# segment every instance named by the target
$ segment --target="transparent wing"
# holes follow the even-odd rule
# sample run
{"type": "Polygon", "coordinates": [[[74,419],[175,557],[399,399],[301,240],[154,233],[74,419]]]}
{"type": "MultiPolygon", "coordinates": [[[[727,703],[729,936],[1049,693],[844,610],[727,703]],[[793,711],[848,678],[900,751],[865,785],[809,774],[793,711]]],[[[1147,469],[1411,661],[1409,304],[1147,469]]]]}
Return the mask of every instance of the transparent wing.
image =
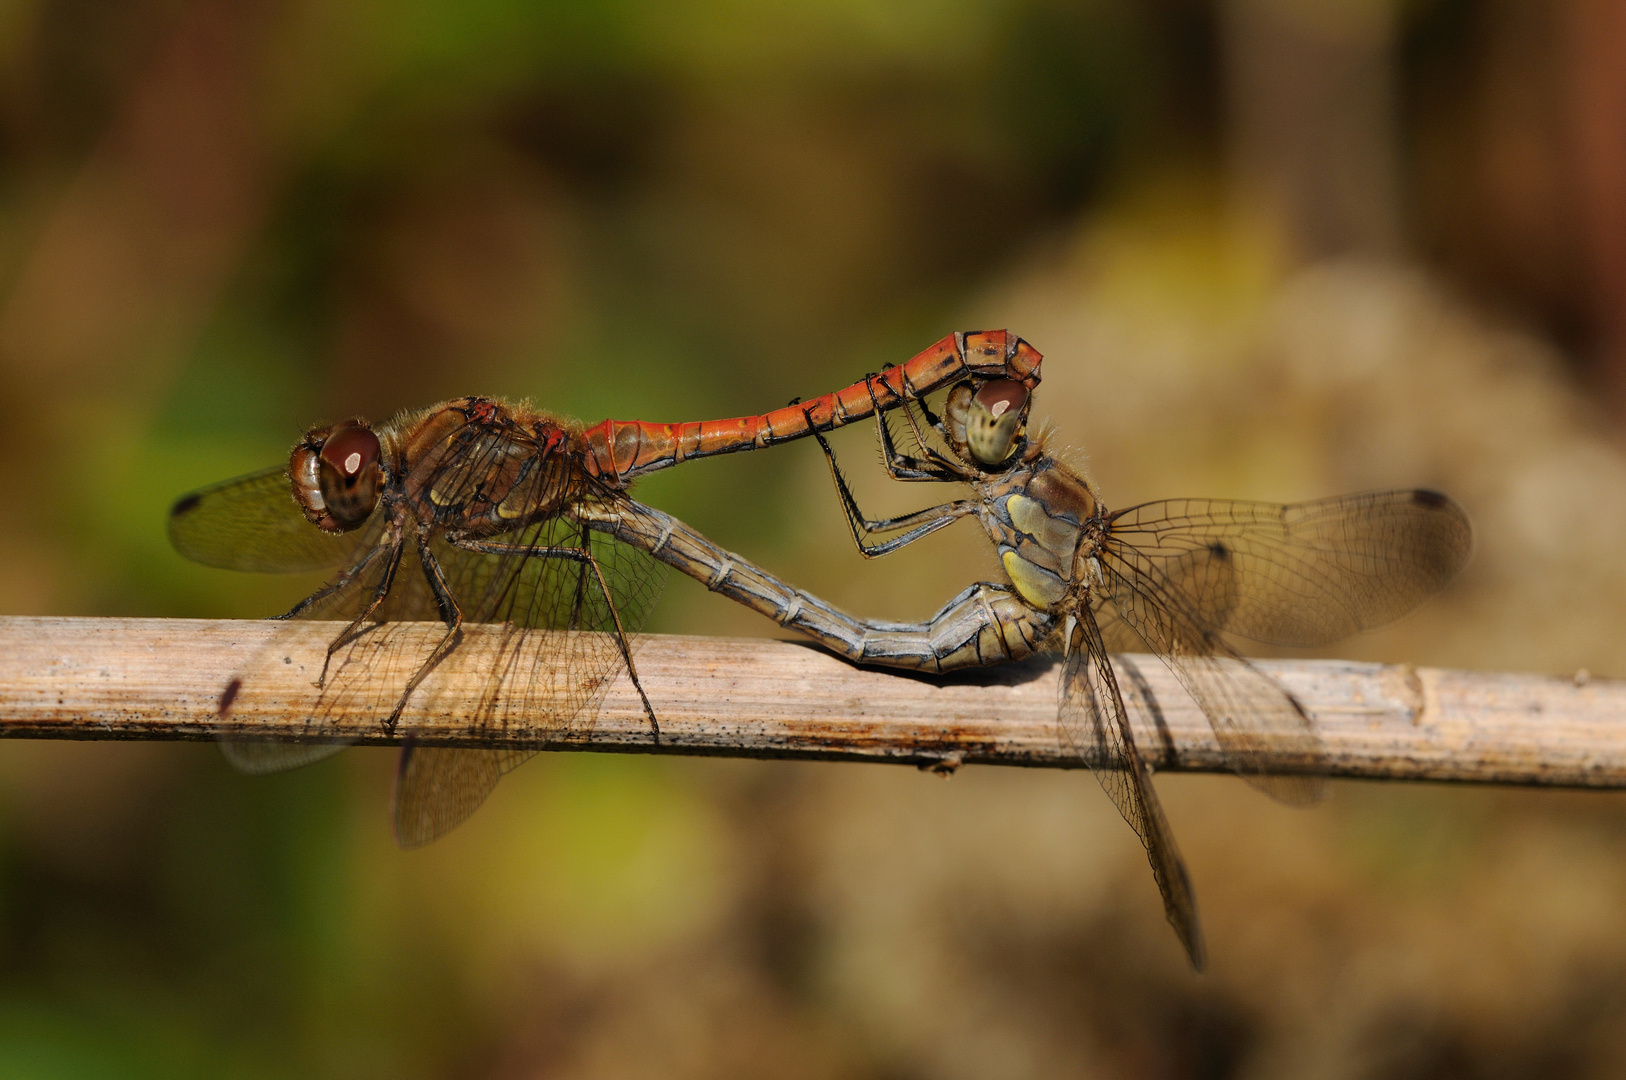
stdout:
{"type": "MultiPolygon", "coordinates": [[[[178,499],[169,510],[168,537],[176,551],[190,560],[216,568],[265,573],[288,573],[330,569],[354,563],[377,546],[382,523],[376,520],[353,532],[340,535],[321,531],[306,519],[293,498],[286,466],[277,466],[197,490],[178,499]]],[[[335,754],[345,745],[320,742],[290,743],[240,739],[221,739],[222,753],[233,766],[248,773],[269,773],[312,763],[335,754]]]]}
{"type": "Polygon", "coordinates": [[[1126,624],[1109,601],[1100,600],[1092,608],[1103,643],[1109,654],[1115,654],[1145,651],[1148,646],[1135,631],[1126,624]]]}
{"type": "MultiPolygon", "coordinates": [[[[454,716],[471,738],[497,733],[546,741],[589,724],[623,660],[617,624],[631,642],[659,598],[665,568],[644,553],[556,516],[499,539],[514,545],[505,555],[470,552],[437,540],[430,547],[466,617],[462,642],[411,695],[407,707],[414,713],[454,716]],[[542,553],[562,548],[583,551],[591,562],[542,553]]],[[[341,750],[359,722],[385,723],[400,703],[403,691],[428,658],[438,637],[421,632],[439,613],[416,551],[403,551],[392,576],[388,551],[377,554],[346,585],[306,609],[268,644],[240,676],[244,700],[269,673],[291,664],[322,684],[300,743],[231,740],[222,747],[233,764],[255,773],[297,767],[341,750]],[[390,575],[386,600],[360,631],[326,654],[343,623],[363,610],[390,575]],[[334,620],[313,637],[307,619],[334,620]]],[[[396,832],[404,847],[421,846],[450,830],[472,813],[501,776],[531,752],[418,747],[405,751],[396,789],[396,832]]]]}
{"type": "Polygon", "coordinates": [[[1440,590],[1465,566],[1472,549],[1472,530],[1464,511],[1448,497],[1424,489],[1361,494],[1289,505],[1211,500],[1168,500],[1129,508],[1109,518],[1104,560],[1151,597],[1178,601],[1179,614],[1191,627],[1274,644],[1319,646],[1392,621],[1440,590]]]}
{"type": "Polygon", "coordinates": [[[1326,787],[1324,749],[1300,703],[1283,687],[1239,656],[1217,634],[1198,627],[1179,607],[1182,595],[1157,588],[1158,583],[1120,573],[1104,558],[1106,606],[1117,614],[1120,626],[1133,630],[1149,650],[1164,660],[1206,715],[1231,768],[1254,787],[1289,805],[1310,805],[1324,796],[1326,787]]]}
{"type": "Polygon", "coordinates": [[[222,755],[233,767],[242,772],[257,775],[284,771],[315,763],[333,756],[345,748],[350,741],[333,741],[292,743],[241,738],[221,737],[218,741],[222,755]]]}
{"type": "MultiPolygon", "coordinates": [[[[639,551],[565,517],[554,517],[497,540],[513,544],[516,554],[481,555],[446,546],[442,564],[454,595],[484,623],[507,623],[516,629],[511,640],[493,652],[482,698],[470,725],[471,733],[534,729],[554,735],[589,724],[616,671],[623,668],[622,634],[630,645],[660,596],[666,567],[639,551]],[[563,547],[590,552],[591,562],[524,553],[563,547]]],[[[501,776],[529,757],[532,751],[418,748],[404,750],[396,788],[396,836],[403,846],[415,847],[439,838],[473,813],[501,776]]]]}
{"type": "MultiPolygon", "coordinates": [[[[308,598],[250,659],[222,699],[222,719],[238,702],[247,703],[260,695],[273,695],[286,668],[321,688],[321,695],[304,720],[298,742],[222,736],[219,741],[223,755],[232,766],[253,775],[294,769],[333,756],[354,740],[340,718],[389,714],[401,686],[391,691],[385,681],[410,648],[398,635],[382,633],[375,623],[340,646],[333,636],[366,608],[368,601],[385,586],[387,578],[400,572],[401,550],[380,541],[380,524],[357,531],[358,544],[337,574],[312,599],[308,598]],[[310,624],[331,620],[335,625],[326,628],[310,624]]],[[[299,524],[311,533],[324,534],[300,515],[299,524]]]]}
{"type": "Polygon", "coordinates": [[[1471,549],[1471,530],[1459,506],[1433,493],[1408,491],[1367,494],[1295,505],[1183,500],[1140,506],[1113,516],[1101,554],[1103,614],[1111,612],[1166,661],[1207,715],[1233,769],[1258,788],[1285,802],[1302,805],[1319,799],[1325,790],[1322,747],[1300,703],[1278,684],[1238,656],[1225,639],[1227,633],[1276,643],[1319,644],[1389,621],[1439,589],[1459,571],[1471,549]]]}
{"type": "MultiPolygon", "coordinates": [[[[623,644],[642,626],[661,591],[665,567],[643,553],[586,528],[570,516],[578,502],[614,500],[615,492],[592,493],[566,458],[538,458],[524,474],[538,503],[548,496],[561,511],[485,541],[500,551],[470,552],[437,535],[428,546],[466,623],[456,648],[428,672],[424,669],[440,638],[423,630],[442,616],[415,540],[389,540],[381,514],[350,549],[335,576],[240,674],[236,700],[246,700],[289,664],[307,673],[321,689],[300,743],[233,740],[224,747],[232,763],[256,772],[299,766],[338,750],[359,722],[386,723],[400,709],[451,716],[474,737],[496,731],[544,742],[592,718],[617,669],[625,667],[623,644]],[[355,632],[335,638],[339,626],[314,639],[308,619],[349,623],[367,613],[355,632]],[[405,690],[421,674],[424,681],[406,698],[405,690]],[[589,493],[564,499],[570,489],[589,493]]],[[[428,843],[466,818],[490,792],[497,778],[528,756],[527,752],[421,748],[407,750],[397,780],[396,831],[404,847],[428,843]]],[[[451,500],[476,488],[478,478],[514,455],[514,444],[485,434],[459,455],[437,452],[425,458],[437,468],[410,480],[451,500]]],[[[191,517],[209,504],[207,488],[193,506],[183,499],[177,516],[190,526],[185,535],[225,535],[225,529],[190,528],[191,517]]],[[[273,546],[297,550],[272,523],[273,546]]],[[[293,508],[300,529],[323,536],[293,508]]],[[[255,543],[252,528],[231,534],[255,543]]],[[[210,516],[240,522],[243,514],[210,516]]],[[[235,493],[235,502],[263,505],[235,493]]],[[[211,550],[231,550],[231,544],[216,542],[211,550]]]]}
{"type": "Polygon", "coordinates": [[[533,756],[534,751],[518,750],[493,751],[442,747],[425,748],[409,744],[403,747],[398,763],[394,804],[396,838],[401,847],[413,848],[434,840],[472,815],[495,788],[502,776],[533,756]]]}
{"type": "Polygon", "coordinates": [[[168,531],[171,544],[184,557],[211,567],[261,573],[280,573],[332,569],[352,558],[358,550],[377,542],[377,530],[365,528],[344,535],[329,534],[311,525],[294,501],[286,467],[279,466],[207,487],[181,497],[170,509],[168,531]]]}
{"type": "Polygon", "coordinates": [[[1082,610],[1068,633],[1060,690],[1059,723],[1064,740],[1089,764],[1100,783],[1145,846],[1154,877],[1164,901],[1166,916],[1186,949],[1194,969],[1203,970],[1205,950],[1193,892],[1188,875],[1155,792],[1148,767],[1134,743],[1120,689],[1092,614],[1082,610]]]}

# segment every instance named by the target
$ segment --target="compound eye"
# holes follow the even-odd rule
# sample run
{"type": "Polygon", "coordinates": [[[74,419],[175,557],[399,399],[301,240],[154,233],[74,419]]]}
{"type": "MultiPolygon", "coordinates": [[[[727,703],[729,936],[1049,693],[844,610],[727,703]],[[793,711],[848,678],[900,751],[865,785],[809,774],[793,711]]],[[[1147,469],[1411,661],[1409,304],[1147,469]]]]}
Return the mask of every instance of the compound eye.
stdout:
{"type": "Polygon", "coordinates": [[[339,480],[347,485],[354,485],[378,463],[381,452],[379,440],[371,430],[352,421],[337,427],[324,443],[320,455],[321,461],[335,472],[339,480]]]}
{"type": "Polygon", "coordinates": [[[1019,382],[1008,380],[994,380],[983,385],[975,394],[974,401],[987,410],[991,416],[997,419],[1008,411],[1019,412],[1026,403],[1028,395],[1026,387],[1019,382]]]}
{"type": "Polygon", "coordinates": [[[327,532],[343,532],[356,528],[369,518],[378,503],[383,480],[380,443],[376,435],[360,421],[352,420],[336,425],[325,432],[320,429],[311,432],[293,451],[290,466],[294,495],[309,520],[327,532]]]}
{"type": "Polygon", "coordinates": [[[985,466],[997,466],[1006,461],[1016,449],[1022,426],[1029,392],[1021,383],[1008,380],[993,380],[976,391],[967,412],[965,433],[967,446],[976,462],[985,466]]]}

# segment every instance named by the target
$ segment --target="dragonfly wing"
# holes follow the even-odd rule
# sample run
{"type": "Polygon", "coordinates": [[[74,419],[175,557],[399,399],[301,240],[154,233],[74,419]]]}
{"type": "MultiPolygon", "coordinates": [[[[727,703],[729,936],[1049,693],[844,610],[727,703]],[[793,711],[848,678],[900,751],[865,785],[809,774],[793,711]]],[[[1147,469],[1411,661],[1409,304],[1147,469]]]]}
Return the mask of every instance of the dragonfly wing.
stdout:
{"type": "MultiPolygon", "coordinates": [[[[221,699],[221,717],[226,719],[232,708],[272,693],[292,669],[323,690],[303,722],[300,742],[220,736],[221,753],[236,768],[256,775],[298,768],[335,754],[355,739],[350,728],[335,723],[336,716],[378,711],[389,694],[380,681],[363,677],[369,655],[403,651],[373,624],[328,655],[334,632],[316,620],[351,621],[382,586],[395,558],[390,547],[377,543],[381,527],[374,523],[359,532],[373,543],[351,554],[348,564],[326,586],[284,620],[235,675],[221,699]]],[[[371,665],[387,672],[387,662],[371,665]]],[[[304,528],[318,532],[308,521],[304,528]]]]}
{"type": "Polygon", "coordinates": [[[494,751],[449,747],[417,747],[410,744],[403,748],[398,765],[394,803],[396,840],[403,848],[417,848],[440,838],[472,815],[494,788],[503,775],[534,755],[535,751],[521,750],[494,751]]]}
{"type": "Polygon", "coordinates": [[[1068,635],[1060,691],[1059,717],[1062,734],[1073,750],[1087,761],[1104,789],[1145,846],[1155,880],[1164,901],[1166,917],[1185,947],[1194,969],[1203,970],[1205,949],[1190,879],[1153,786],[1149,768],[1134,743],[1120,689],[1092,613],[1085,609],[1078,614],[1068,635]]]}
{"type": "MultiPolygon", "coordinates": [[[[542,455],[516,466],[513,440],[466,427],[424,458],[423,472],[408,483],[449,505],[480,495],[483,478],[502,468],[520,472],[530,491],[515,491],[514,505],[562,505],[562,511],[485,541],[499,550],[476,553],[435,536],[429,548],[464,620],[462,642],[410,696],[412,708],[452,716],[473,736],[485,732],[544,742],[592,714],[658,596],[665,569],[646,555],[589,530],[568,516],[571,489],[580,482],[567,458],[542,455]],[[436,700],[451,691],[457,700],[436,700]]],[[[286,493],[286,481],[270,471],[184,498],[171,518],[178,547],[197,558],[246,569],[303,568],[319,564],[342,568],[315,602],[307,603],[241,675],[239,696],[253,694],[277,664],[299,664],[322,688],[300,744],[233,743],[227,757],[256,771],[297,766],[334,747],[314,750],[310,742],[339,742],[361,722],[390,720],[439,641],[441,608],[414,542],[389,539],[382,513],[351,537],[335,558],[328,537],[305,521],[286,493]],[[340,641],[304,620],[351,620],[367,612],[357,632],[340,641]],[[232,554],[238,546],[282,552],[276,558],[232,554]]],[[[419,752],[408,755],[397,787],[402,841],[425,843],[474,811],[502,774],[518,762],[511,751],[419,752]]]]}
{"type": "Polygon", "coordinates": [[[377,530],[364,528],[348,534],[325,533],[309,522],[294,501],[286,467],[278,466],[204,488],[179,498],[169,511],[168,534],[173,547],[186,558],[211,567],[261,573],[281,573],[332,569],[343,564],[361,548],[377,541],[377,530]]]}
{"type": "Polygon", "coordinates": [[[230,764],[241,772],[258,775],[288,770],[324,760],[342,751],[348,742],[293,743],[246,739],[222,738],[219,743],[222,754],[230,764]]]}
{"type": "MultiPolygon", "coordinates": [[[[661,593],[666,568],[645,554],[560,514],[492,540],[509,548],[505,554],[480,554],[437,541],[434,553],[469,622],[507,625],[506,639],[497,646],[447,661],[455,667],[480,656],[487,669],[457,683],[484,686],[479,699],[460,710],[472,732],[538,731],[552,738],[590,723],[616,672],[627,667],[622,647],[630,648],[661,593]],[[583,552],[591,558],[563,557],[560,550],[583,552]]],[[[494,789],[498,780],[535,751],[408,747],[403,753],[396,786],[396,832],[404,847],[431,842],[467,818],[494,789]]],[[[420,580],[407,586],[428,591],[420,580]]]]}
{"type": "Polygon", "coordinates": [[[1092,609],[1104,646],[1109,654],[1114,654],[1141,651],[1147,647],[1142,640],[1117,612],[1114,606],[1108,600],[1100,600],[1092,609]]]}
{"type": "Polygon", "coordinates": [[[1178,595],[1182,616],[1194,627],[1272,644],[1321,646],[1392,621],[1444,587],[1465,565],[1473,547],[1472,528],[1459,504],[1432,491],[1408,490],[1367,493],[1289,505],[1215,500],[1169,500],[1128,508],[1110,517],[1104,559],[1163,599],[1178,595]]]}
{"type": "Polygon", "coordinates": [[[1323,747],[1302,706],[1284,687],[1236,654],[1207,620],[1234,609],[1240,592],[1232,561],[1200,553],[1151,569],[1109,546],[1101,560],[1108,608],[1166,662],[1206,715],[1230,766],[1253,786],[1290,805],[1308,805],[1325,794],[1323,747]]]}

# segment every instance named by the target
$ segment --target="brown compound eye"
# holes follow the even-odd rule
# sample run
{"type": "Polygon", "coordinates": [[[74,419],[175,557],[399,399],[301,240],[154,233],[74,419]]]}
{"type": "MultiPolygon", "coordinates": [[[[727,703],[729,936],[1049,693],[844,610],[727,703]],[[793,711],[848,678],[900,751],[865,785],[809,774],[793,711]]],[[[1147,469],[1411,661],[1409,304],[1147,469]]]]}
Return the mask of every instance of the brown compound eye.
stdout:
{"type": "Polygon", "coordinates": [[[354,426],[339,425],[324,443],[320,455],[322,462],[333,469],[342,483],[352,486],[378,462],[381,450],[380,444],[375,434],[365,427],[358,424],[354,426]]]}
{"type": "Polygon", "coordinates": [[[290,464],[294,494],[308,519],[326,531],[343,532],[356,528],[368,519],[377,505],[382,485],[381,446],[377,436],[360,420],[349,420],[327,429],[313,430],[294,450],[290,464]]]}
{"type": "Polygon", "coordinates": [[[995,380],[985,384],[976,391],[966,412],[965,438],[967,446],[976,461],[984,466],[996,466],[1007,460],[1016,449],[1029,392],[1021,383],[1008,380],[995,380]]]}

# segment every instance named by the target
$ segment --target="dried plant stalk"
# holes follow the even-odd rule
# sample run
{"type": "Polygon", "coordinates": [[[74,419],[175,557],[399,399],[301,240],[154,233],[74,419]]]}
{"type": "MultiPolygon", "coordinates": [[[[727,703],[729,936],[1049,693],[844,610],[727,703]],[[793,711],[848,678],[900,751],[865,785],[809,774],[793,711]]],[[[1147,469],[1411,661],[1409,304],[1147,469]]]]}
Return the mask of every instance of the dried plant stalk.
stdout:
{"type": "MultiPolygon", "coordinates": [[[[470,723],[469,715],[493,693],[492,660],[501,648],[508,670],[524,670],[498,627],[471,627],[463,647],[425,682],[392,733],[383,728],[377,702],[392,700],[389,686],[352,694],[356,710],[338,718],[357,744],[391,744],[410,736],[424,744],[880,761],[947,768],[969,763],[1061,767],[1082,766],[1057,736],[1056,665],[1040,661],[986,669],[958,678],[928,678],[856,667],[802,643],[654,635],[640,640],[635,662],[662,724],[659,743],[627,678],[613,680],[593,721],[555,725],[528,709],[484,710],[503,722],[470,723]]],[[[304,623],[288,639],[288,625],[259,621],[0,618],[0,732],[9,737],[87,739],[299,738],[319,694],[312,681],[335,625],[304,623]],[[256,664],[261,684],[237,698],[223,721],[220,697],[232,678],[268,647],[287,654],[288,663],[256,664]]],[[[1325,744],[1328,773],[1341,776],[1594,787],[1626,787],[1626,681],[1469,672],[1329,660],[1259,661],[1305,703],[1325,744]]],[[[1121,683],[1133,691],[1137,740],[1160,771],[1215,771],[1225,767],[1207,720],[1154,656],[1119,656],[1121,683]]],[[[441,631],[431,623],[392,626],[398,648],[429,648],[441,631]]]]}

